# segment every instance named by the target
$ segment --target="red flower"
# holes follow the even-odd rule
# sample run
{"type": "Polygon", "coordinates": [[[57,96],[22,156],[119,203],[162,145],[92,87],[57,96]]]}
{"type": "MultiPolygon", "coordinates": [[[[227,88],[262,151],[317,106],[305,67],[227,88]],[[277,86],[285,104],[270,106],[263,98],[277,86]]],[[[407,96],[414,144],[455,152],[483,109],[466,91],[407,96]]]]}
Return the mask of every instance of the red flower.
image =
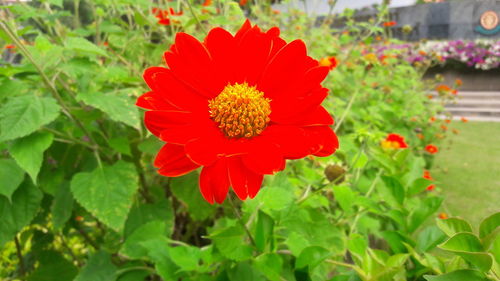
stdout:
{"type": "Polygon", "coordinates": [[[402,148],[407,148],[408,146],[405,141],[403,136],[396,134],[392,133],[388,135],[385,140],[381,142],[382,147],[387,148],[397,148],[395,149],[402,148]]]}
{"type": "Polygon", "coordinates": [[[240,6],[245,6],[247,4],[248,0],[240,0],[239,3],[240,6]]]}
{"type": "Polygon", "coordinates": [[[437,153],[438,151],[438,150],[437,146],[433,145],[434,144],[430,144],[426,146],[425,149],[428,153],[433,154],[437,153]]]}
{"type": "MultiPolygon", "coordinates": [[[[431,176],[429,171],[428,170],[424,170],[424,173],[423,178],[433,181],[434,180],[431,176]]],[[[426,190],[431,191],[435,189],[435,185],[433,184],[429,185],[426,189],[426,190]]]]}
{"type": "Polygon", "coordinates": [[[319,62],[320,67],[321,66],[325,66],[332,70],[336,67],[338,63],[337,59],[333,56],[328,57],[322,58],[319,62]]]}
{"type": "Polygon", "coordinates": [[[206,7],[211,5],[212,4],[212,0],[205,0],[205,2],[201,5],[204,6],[206,7]]]}
{"type": "Polygon", "coordinates": [[[449,92],[452,90],[449,86],[442,84],[437,86],[436,86],[435,90],[438,92],[442,93],[449,92]]]}
{"type": "Polygon", "coordinates": [[[6,49],[15,49],[16,47],[16,46],[12,44],[9,44],[4,47],[6,49]]]}
{"type": "Polygon", "coordinates": [[[463,83],[461,79],[457,79],[456,78],[455,83],[457,86],[462,86],[463,83]]]}
{"type": "Polygon", "coordinates": [[[395,21],[391,21],[387,22],[384,22],[383,25],[385,27],[391,27],[396,25],[398,23],[395,21]]]}
{"type": "Polygon", "coordinates": [[[448,215],[445,213],[443,212],[439,214],[438,217],[440,219],[448,219],[448,215]]]}
{"type": "Polygon", "coordinates": [[[161,175],[173,177],[180,176],[202,167],[199,183],[202,195],[210,203],[224,201],[230,186],[240,199],[253,198],[259,192],[264,174],[272,174],[285,168],[285,159],[298,159],[309,155],[324,156],[332,154],[338,147],[338,139],[330,127],[333,123],[332,116],[320,105],[329,92],[320,85],[329,72],[327,67],[318,66],[318,62],[306,55],[306,45],[298,39],[287,44],[279,35],[280,31],[276,26],[265,33],[247,20],[234,36],[222,28],[213,28],[202,43],[186,33],[177,33],[174,45],[163,55],[169,68],[153,67],[145,71],[144,78],[151,90],[137,99],[137,105],[148,110],[145,114],[145,125],[155,135],[166,143],[159,152],[154,163],[161,175]]]}
{"type": "Polygon", "coordinates": [[[158,23],[162,25],[170,25],[171,23],[171,19],[170,21],[169,15],[172,16],[182,15],[183,13],[182,11],[176,12],[175,12],[173,8],[169,8],[169,10],[164,10],[157,8],[153,8],[152,11],[153,15],[154,13],[157,19],[158,17],[158,23]]]}

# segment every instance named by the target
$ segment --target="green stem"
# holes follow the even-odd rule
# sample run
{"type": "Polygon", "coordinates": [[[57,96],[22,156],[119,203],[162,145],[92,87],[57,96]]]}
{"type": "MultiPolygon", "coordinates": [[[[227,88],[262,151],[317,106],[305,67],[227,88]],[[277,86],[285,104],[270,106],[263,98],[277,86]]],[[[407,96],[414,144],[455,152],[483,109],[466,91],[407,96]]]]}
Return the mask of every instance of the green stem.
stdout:
{"type": "Polygon", "coordinates": [[[231,195],[229,195],[228,198],[228,200],[235,214],[238,219],[239,223],[241,224],[245,231],[252,245],[257,249],[257,247],[254,239],[246,225],[243,221],[243,220],[233,201],[231,197],[231,195]]]}
{"type": "Polygon", "coordinates": [[[352,106],[356,98],[359,93],[359,90],[357,89],[350,99],[347,106],[338,122],[337,122],[335,126],[334,131],[337,132],[340,127],[340,126],[344,121],[352,106]]]}
{"type": "Polygon", "coordinates": [[[141,270],[148,271],[152,273],[156,273],[156,271],[152,268],[145,266],[135,266],[137,267],[132,267],[126,268],[119,270],[116,272],[116,276],[120,276],[124,274],[125,273],[132,271],[141,270]]]}
{"type": "Polygon", "coordinates": [[[19,272],[21,276],[21,280],[24,280],[25,272],[25,267],[24,258],[23,258],[21,246],[18,238],[17,235],[14,238],[15,245],[16,247],[16,251],[19,261],[19,272]]]}
{"type": "Polygon", "coordinates": [[[191,5],[190,0],[186,0],[186,2],[190,11],[190,12],[194,18],[198,25],[202,30],[205,33],[207,33],[207,31],[200,21],[193,9],[192,4],[191,5]]]}

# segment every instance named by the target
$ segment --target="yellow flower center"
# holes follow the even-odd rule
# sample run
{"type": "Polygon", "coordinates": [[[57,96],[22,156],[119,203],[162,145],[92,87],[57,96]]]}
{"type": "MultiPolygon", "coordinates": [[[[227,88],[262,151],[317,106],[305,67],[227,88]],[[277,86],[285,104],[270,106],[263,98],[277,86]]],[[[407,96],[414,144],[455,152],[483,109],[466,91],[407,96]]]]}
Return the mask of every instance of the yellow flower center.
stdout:
{"type": "Polygon", "coordinates": [[[381,145],[383,148],[390,149],[396,149],[400,148],[400,144],[397,142],[383,140],[381,143],[381,145]]]}
{"type": "Polygon", "coordinates": [[[270,99],[264,97],[264,93],[256,89],[256,86],[250,86],[246,83],[241,84],[236,83],[232,85],[228,84],[217,97],[209,101],[209,109],[210,117],[216,122],[223,133],[229,138],[239,138],[243,137],[248,138],[259,135],[266,127],[270,120],[269,116],[271,112],[270,99]]]}

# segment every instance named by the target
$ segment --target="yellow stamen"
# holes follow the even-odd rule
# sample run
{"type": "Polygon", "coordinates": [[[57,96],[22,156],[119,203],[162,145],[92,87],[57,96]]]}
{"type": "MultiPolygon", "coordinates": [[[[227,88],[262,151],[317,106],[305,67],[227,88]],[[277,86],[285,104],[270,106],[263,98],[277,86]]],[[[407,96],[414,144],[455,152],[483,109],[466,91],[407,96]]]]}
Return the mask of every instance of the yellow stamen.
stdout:
{"type": "Polygon", "coordinates": [[[240,137],[250,138],[259,135],[266,127],[270,120],[269,116],[271,112],[270,99],[264,97],[264,93],[256,89],[256,86],[249,86],[246,82],[242,84],[236,83],[232,85],[228,84],[217,97],[209,101],[209,109],[210,117],[216,122],[223,133],[229,138],[242,138],[240,137]]]}

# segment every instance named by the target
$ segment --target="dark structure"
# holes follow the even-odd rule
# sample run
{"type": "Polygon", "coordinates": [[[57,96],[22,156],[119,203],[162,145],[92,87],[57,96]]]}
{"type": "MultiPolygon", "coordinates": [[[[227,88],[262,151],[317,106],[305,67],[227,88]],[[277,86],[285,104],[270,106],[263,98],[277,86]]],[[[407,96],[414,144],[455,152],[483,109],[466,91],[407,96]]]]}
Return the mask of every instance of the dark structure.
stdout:
{"type": "Polygon", "coordinates": [[[391,18],[397,22],[397,26],[394,27],[394,36],[398,38],[412,41],[425,38],[430,39],[446,39],[450,40],[461,39],[475,39],[500,38],[500,29],[497,24],[492,29],[484,29],[481,24],[481,19],[484,13],[488,11],[493,11],[496,15],[500,15],[500,1],[496,0],[477,0],[475,1],[467,0],[465,1],[459,1],[439,3],[423,4],[414,6],[391,9],[391,18]],[[413,27],[412,32],[408,35],[403,34],[402,26],[409,25],[413,27]]]}

